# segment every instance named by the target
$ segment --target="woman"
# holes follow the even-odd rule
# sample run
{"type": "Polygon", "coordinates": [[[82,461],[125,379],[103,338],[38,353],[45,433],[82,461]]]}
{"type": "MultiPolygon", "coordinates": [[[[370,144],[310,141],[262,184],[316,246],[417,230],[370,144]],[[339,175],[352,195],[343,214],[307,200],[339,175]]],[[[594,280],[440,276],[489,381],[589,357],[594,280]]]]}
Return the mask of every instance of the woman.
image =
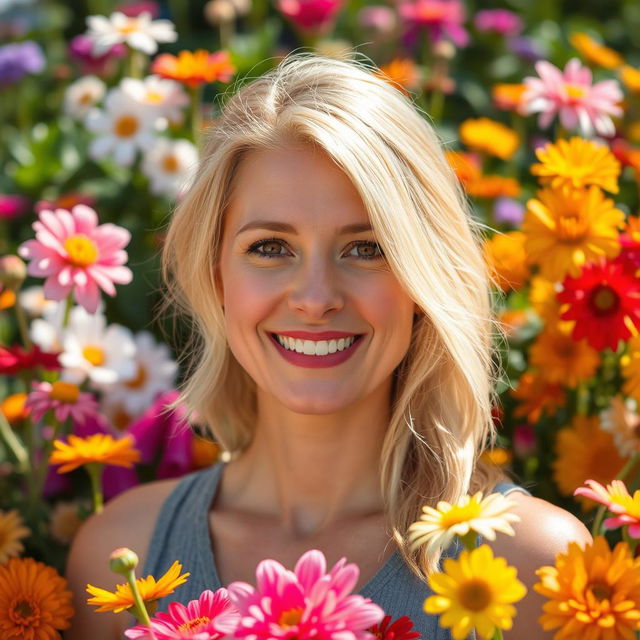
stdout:
{"type": "MultiPolygon", "coordinates": [[[[256,563],[269,556],[290,567],[307,548],[321,549],[331,564],[344,556],[361,567],[359,588],[393,615],[410,615],[424,638],[451,636],[420,608],[429,592],[424,577],[438,566],[441,554],[409,549],[407,530],[425,504],[455,500],[472,491],[490,492],[505,478],[478,459],[492,433],[493,339],[489,285],[479,246],[479,234],[433,130],[400,92],[355,64],[294,55],[269,74],[250,83],[229,100],[208,141],[196,182],[175,211],[164,246],[164,272],[174,303],[192,319],[196,337],[182,400],[205,420],[232,460],[184,480],[146,484],[121,496],[88,522],[74,543],[68,569],[78,611],[69,640],[118,638],[131,619],[96,615],[84,603],[86,582],[107,587],[117,582],[107,569],[107,556],[117,546],[130,546],[145,559],[145,572],[163,572],[173,560],[180,560],[193,576],[175,595],[181,602],[235,580],[253,582],[256,563]]],[[[531,588],[537,567],[551,563],[570,540],[589,541],[587,530],[572,515],[516,489],[512,494],[520,520],[515,537],[500,536],[491,546],[518,569],[520,579],[530,588],[508,637],[523,640],[548,638],[536,624],[541,602],[531,588]]]]}

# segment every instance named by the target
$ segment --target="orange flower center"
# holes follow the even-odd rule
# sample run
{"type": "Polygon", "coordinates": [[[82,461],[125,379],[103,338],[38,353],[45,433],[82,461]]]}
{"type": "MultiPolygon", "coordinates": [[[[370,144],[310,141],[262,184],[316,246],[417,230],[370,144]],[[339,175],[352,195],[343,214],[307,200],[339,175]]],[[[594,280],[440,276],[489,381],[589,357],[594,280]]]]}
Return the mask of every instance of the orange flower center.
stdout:
{"type": "Polygon", "coordinates": [[[11,603],[9,607],[9,617],[14,624],[31,628],[39,626],[40,618],[40,612],[39,608],[34,600],[30,598],[20,597],[16,597],[11,603]]]}
{"type": "Polygon", "coordinates": [[[52,388],[49,394],[50,398],[68,404],[75,404],[78,400],[80,392],[79,388],[75,385],[71,383],[61,381],[57,381],[52,384],[52,388]]]}
{"type": "Polygon", "coordinates": [[[610,287],[606,285],[600,285],[595,287],[590,296],[590,303],[596,315],[607,315],[616,311],[619,305],[620,298],[616,292],[610,287]]]}
{"type": "Polygon", "coordinates": [[[280,616],[278,624],[283,628],[287,628],[292,627],[298,624],[302,617],[303,611],[303,607],[296,607],[283,612],[280,616]]]}
{"type": "Polygon", "coordinates": [[[111,421],[116,430],[120,431],[124,431],[128,426],[131,422],[132,418],[125,410],[119,407],[114,413],[111,417],[111,421]]]}
{"type": "Polygon", "coordinates": [[[576,212],[568,212],[559,216],[557,223],[557,233],[560,238],[568,242],[572,242],[579,241],[584,238],[587,230],[587,225],[583,216],[576,212]]]}
{"type": "Polygon", "coordinates": [[[136,377],[124,383],[128,388],[135,389],[142,387],[146,381],[148,377],[146,369],[142,365],[138,364],[137,372],[136,377]]]}
{"type": "Polygon", "coordinates": [[[609,584],[598,582],[589,586],[588,588],[594,597],[600,602],[604,600],[610,600],[613,592],[609,584]]]}
{"type": "Polygon", "coordinates": [[[586,88],[581,85],[569,84],[571,83],[565,85],[565,89],[567,96],[571,102],[576,102],[581,100],[585,97],[586,93],[586,88]]]}
{"type": "Polygon", "coordinates": [[[86,105],[91,103],[93,99],[92,94],[89,92],[84,92],[79,98],[78,102],[83,105],[86,105]]]}
{"type": "Polygon", "coordinates": [[[86,267],[94,263],[98,256],[98,249],[96,244],[85,235],[79,234],[70,236],[64,241],[64,248],[68,254],[67,259],[73,266],[80,267],[86,267]]]}
{"type": "Polygon", "coordinates": [[[491,601],[492,595],[489,587],[486,581],[478,578],[474,578],[462,584],[458,593],[459,600],[462,607],[470,611],[477,612],[484,610],[488,606],[491,601]]]}
{"type": "Polygon", "coordinates": [[[161,93],[154,91],[149,91],[146,95],[146,101],[151,104],[159,104],[163,102],[163,96],[161,93]]]}
{"type": "Polygon", "coordinates": [[[114,123],[113,128],[114,132],[118,137],[125,138],[133,136],[137,131],[139,127],[138,119],[131,115],[121,115],[114,123]]]}
{"type": "Polygon", "coordinates": [[[103,350],[100,347],[92,345],[86,345],[82,351],[83,357],[94,366],[99,366],[104,363],[105,359],[103,350]]]}
{"type": "Polygon", "coordinates": [[[192,631],[209,622],[210,622],[210,617],[202,616],[188,621],[177,628],[178,632],[188,631],[192,631]]]}
{"type": "Polygon", "coordinates": [[[120,34],[127,35],[133,32],[138,30],[138,20],[134,19],[128,19],[122,26],[118,27],[118,31],[120,34]]]}
{"type": "Polygon", "coordinates": [[[177,171],[179,167],[178,159],[173,155],[170,154],[164,157],[162,163],[162,167],[166,173],[173,173],[177,171]]]}

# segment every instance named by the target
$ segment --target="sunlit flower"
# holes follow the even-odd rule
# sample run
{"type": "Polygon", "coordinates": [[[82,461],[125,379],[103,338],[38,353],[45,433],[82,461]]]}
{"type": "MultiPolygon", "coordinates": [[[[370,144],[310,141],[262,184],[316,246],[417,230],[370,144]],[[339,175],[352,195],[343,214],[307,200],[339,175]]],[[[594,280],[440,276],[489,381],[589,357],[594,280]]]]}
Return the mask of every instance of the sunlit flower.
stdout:
{"type": "MultiPolygon", "coordinates": [[[[137,578],[136,583],[142,599],[147,607],[154,602],[171,594],[180,586],[186,582],[191,573],[181,574],[182,566],[179,562],[175,561],[163,576],[157,580],[151,575],[144,578],[137,578]]],[[[98,607],[95,612],[111,612],[118,613],[134,606],[134,601],[130,586],[126,584],[117,584],[114,593],[88,584],[86,591],[93,597],[87,599],[87,603],[98,607]]]]}
{"type": "Polygon", "coordinates": [[[624,213],[615,207],[613,200],[606,198],[598,187],[592,186],[587,189],[567,192],[546,188],[538,191],[537,198],[528,200],[522,231],[527,235],[526,248],[530,262],[538,264],[542,275],[551,280],[561,280],[568,274],[577,278],[586,263],[601,258],[613,258],[621,251],[617,232],[624,226],[624,213]]]}
{"type": "Polygon", "coordinates": [[[585,481],[586,487],[579,487],[574,493],[604,505],[613,516],[606,519],[603,524],[606,528],[614,529],[627,525],[629,537],[640,539],[640,490],[635,491],[632,497],[622,480],[613,480],[606,488],[598,482],[589,479],[585,481]]]}
{"type": "Polygon", "coordinates": [[[320,551],[312,550],[305,553],[298,561],[293,572],[273,560],[261,561],[256,570],[257,587],[241,582],[233,582],[228,587],[230,597],[242,616],[233,637],[251,640],[277,640],[281,639],[321,637],[327,640],[339,640],[346,637],[356,640],[365,640],[371,636],[365,629],[381,621],[384,615],[382,609],[366,598],[351,593],[358,579],[359,571],[355,564],[347,564],[343,557],[327,574],[325,557],[320,551]]]}
{"type": "Polygon", "coordinates": [[[560,312],[560,304],[557,298],[557,294],[561,289],[561,285],[545,278],[539,275],[535,275],[530,281],[529,300],[536,313],[543,321],[548,322],[552,320],[557,322],[560,312]]]}
{"type": "Polygon", "coordinates": [[[530,423],[536,423],[542,415],[551,415],[566,404],[566,393],[563,385],[547,381],[540,372],[530,370],[522,374],[518,381],[517,387],[509,393],[519,402],[514,410],[514,417],[526,418],[530,423]]]}
{"type": "Polygon", "coordinates": [[[184,108],[189,105],[190,101],[181,84],[169,79],[151,75],[141,80],[130,78],[123,78],[120,84],[120,88],[125,95],[154,112],[158,118],[165,118],[169,123],[182,123],[184,108]]]}
{"type": "Polygon", "coordinates": [[[50,514],[49,531],[52,538],[61,544],[66,545],[70,544],[83,522],[80,516],[80,505],[76,502],[58,501],[53,507],[50,514]]]}
{"type": "Polygon", "coordinates": [[[211,53],[202,49],[193,52],[184,50],[179,52],[177,57],[170,54],[161,54],[154,59],[151,68],[152,72],[164,78],[171,79],[191,87],[196,87],[205,83],[220,82],[229,82],[236,70],[231,62],[229,54],[225,51],[211,53]]]}
{"type": "Polygon", "coordinates": [[[553,189],[572,188],[580,188],[590,185],[595,185],[613,193],[618,193],[618,179],[621,169],[620,164],[615,157],[607,147],[578,137],[573,137],[569,140],[560,139],[555,143],[548,143],[543,147],[536,148],[536,155],[540,163],[531,166],[531,173],[535,176],[539,176],[541,183],[550,185],[553,189]]]}
{"type": "Polygon", "coordinates": [[[424,28],[427,32],[432,43],[436,43],[444,39],[449,39],[456,45],[460,47],[466,46],[469,40],[469,36],[463,25],[465,20],[464,5],[458,0],[408,0],[400,3],[399,10],[401,18],[411,26],[424,28]]]}
{"type": "Polygon", "coordinates": [[[77,120],[83,120],[88,114],[92,107],[103,98],[106,90],[106,84],[96,76],[90,75],[82,77],[69,85],[65,90],[64,99],[64,110],[66,114],[77,120]]]}
{"type": "Polygon", "coordinates": [[[25,287],[20,290],[18,298],[22,308],[30,318],[36,318],[41,317],[47,308],[57,308],[59,304],[55,301],[49,300],[45,297],[43,287],[39,285],[32,285],[34,286],[25,287]]]}
{"type": "Polygon", "coordinates": [[[620,340],[625,340],[632,335],[631,326],[640,329],[640,281],[625,271],[624,265],[618,262],[605,261],[586,265],[578,278],[567,277],[562,283],[563,290],[556,296],[564,306],[561,315],[562,319],[576,321],[572,334],[575,340],[585,340],[596,349],[602,350],[608,347],[615,351],[620,340]]]}
{"type": "Polygon", "coordinates": [[[475,150],[506,160],[510,159],[518,148],[520,140],[518,134],[512,129],[496,121],[485,117],[474,119],[468,119],[462,122],[459,128],[460,139],[465,145],[475,150]]]}
{"type": "Polygon", "coordinates": [[[567,552],[557,554],[555,565],[542,567],[535,572],[540,580],[533,589],[549,600],[543,606],[543,614],[539,622],[545,631],[559,628],[554,637],[559,638],[583,638],[591,640],[630,639],[635,637],[634,630],[640,629],[640,565],[633,557],[627,544],[623,542],[618,543],[612,551],[605,538],[600,536],[591,544],[585,544],[583,549],[577,542],[570,542],[567,552]]]}
{"type": "Polygon", "coordinates": [[[47,411],[52,411],[56,420],[62,423],[70,417],[74,423],[82,424],[90,417],[95,418],[98,414],[98,405],[93,394],[83,392],[74,384],[58,380],[53,383],[45,382],[33,382],[33,391],[29,394],[26,405],[31,411],[31,416],[34,421],[39,422],[47,411]]]}
{"type": "MultiPolygon", "coordinates": [[[[625,459],[620,456],[615,445],[612,435],[600,428],[600,419],[596,416],[591,417],[575,414],[570,426],[562,429],[558,432],[556,442],[556,458],[553,463],[553,477],[562,495],[570,495],[589,478],[604,484],[612,481],[624,466],[625,459]]],[[[593,508],[593,502],[578,495],[577,499],[586,511],[593,508]]]]}
{"type": "Polygon", "coordinates": [[[585,135],[599,134],[605,136],[612,136],[615,132],[615,127],[610,116],[622,116],[623,110],[618,104],[624,97],[616,80],[607,80],[592,84],[592,75],[590,70],[582,65],[576,57],[567,62],[563,72],[547,61],[542,60],[537,62],[535,67],[539,77],[528,77],[523,80],[528,89],[523,97],[526,113],[541,113],[538,122],[541,128],[547,128],[557,115],[562,126],[571,132],[577,128],[585,135]]]}
{"type": "Polygon", "coordinates": [[[381,622],[369,628],[368,631],[378,640],[418,640],[422,635],[413,629],[413,621],[407,616],[403,616],[392,621],[392,617],[386,614],[381,622]]]}
{"type": "Polygon", "coordinates": [[[408,95],[409,90],[416,89],[420,82],[420,72],[414,60],[408,57],[396,57],[388,63],[380,66],[379,71],[377,75],[403,92],[408,95]]]}
{"type": "MultiPolygon", "coordinates": [[[[191,600],[186,606],[177,602],[170,603],[167,612],[157,613],[151,620],[151,628],[155,640],[181,640],[189,637],[195,640],[216,640],[232,634],[239,620],[237,612],[230,600],[226,588],[220,588],[215,593],[210,590],[205,590],[197,600],[191,600]]],[[[132,640],[146,640],[149,636],[149,627],[145,625],[139,625],[125,631],[125,636],[132,640]]]]}
{"type": "Polygon", "coordinates": [[[0,509],[0,565],[6,564],[9,558],[20,555],[25,550],[21,540],[31,534],[31,531],[25,526],[21,517],[17,510],[14,509],[6,511],[0,509]]]}
{"type": "Polygon", "coordinates": [[[94,53],[102,54],[109,50],[114,44],[123,43],[134,49],[150,55],[156,53],[159,43],[173,42],[178,38],[173,23],[168,20],[152,20],[151,14],[144,12],[135,17],[130,17],[117,10],[108,17],[100,15],[87,16],[86,22],[88,27],[87,36],[92,40],[94,53]]]}
{"type": "Polygon", "coordinates": [[[445,150],[445,158],[462,184],[466,186],[470,182],[479,177],[481,173],[481,165],[479,157],[474,153],[445,150]]]}
{"type": "Polygon", "coordinates": [[[10,394],[0,401],[0,413],[2,413],[11,426],[15,426],[21,423],[29,415],[30,411],[26,406],[27,394],[20,392],[21,393],[10,394]]]}
{"type": "Polygon", "coordinates": [[[499,83],[492,85],[491,94],[494,105],[499,109],[509,111],[514,111],[518,113],[522,113],[522,99],[527,87],[520,83],[499,83]]]}
{"type": "Polygon", "coordinates": [[[464,186],[469,195],[479,198],[514,198],[520,196],[521,188],[519,182],[514,177],[506,177],[498,175],[481,175],[466,182],[464,186]]]}
{"type": "Polygon", "coordinates": [[[6,565],[0,565],[0,637],[7,640],[53,640],[60,637],[58,632],[69,627],[74,611],[72,605],[72,594],[65,579],[59,575],[55,569],[31,558],[11,558],[6,565]]]}
{"type": "Polygon", "coordinates": [[[522,20],[518,14],[504,9],[486,9],[475,12],[474,21],[474,25],[479,32],[491,32],[506,36],[513,36],[519,34],[522,30],[522,20]]]}
{"type": "Polygon", "coordinates": [[[515,507],[515,503],[505,495],[494,493],[484,496],[479,492],[472,496],[464,496],[456,503],[452,504],[445,501],[439,501],[435,508],[423,505],[420,520],[410,525],[408,535],[413,549],[426,544],[428,553],[437,548],[446,548],[455,536],[464,537],[472,532],[490,540],[495,540],[497,531],[510,535],[515,535],[511,524],[521,519],[509,511],[515,507]]]}
{"type": "Polygon", "coordinates": [[[95,313],[98,307],[101,289],[111,296],[115,295],[114,283],[127,284],[133,279],[130,269],[124,265],[129,257],[123,247],[127,245],[131,237],[128,230],[110,223],[99,225],[96,211],[84,205],[76,205],[72,210],[40,211],[38,220],[31,225],[36,233],[36,240],[29,240],[21,244],[18,251],[21,257],[29,260],[28,273],[33,276],[46,278],[44,285],[45,297],[54,300],[63,300],[72,292],[77,303],[91,313],[95,313]]]}
{"type": "Polygon", "coordinates": [[[336,19],[337,15],[343,6],[343,0],[277,0],[276,5],[279,11],[294,25],[303,31],[318,33],[325,33],[331,29],[336,19]]]}
{"type": "Polygon", "coordinates": [[[497,233],[484,243],[484,257],[497,284],[503,291],[516,290],[522,287],[529,277],[530,271],[527,263],[524,247],[525,235],[521,232],[514,231],[506,233],[497,233]]]}
{"type": "Polygon", "coordinates": [[[513,456],[510,450],[504,447],[493,447],[483,451],[480,457],[482,461],[489,465],[499,467],[505,467],[511,463],[513,456]]]}
{"type": "Polygon", "coordinates": [[[36,345],[27,350],[17,345],[13,345],[8,347],[0,347],[0,373],[7,375],[13,375],[26,370],[33,370],[37,367],[41,367],[47,370],[56,371],[60,369],[60,364],[58,360],[58,353],[44,352],[36,345]]]}
{"type": "Polygon", "coordinates": [[[620,362],[622,374],[625,380],[623,387],[623,391],[640,403],[640,334],[630,338],[627,344],[627,351],[622,357],[620,362]]]}
{"type": "Polygon", "coordinates": [[[116,440],[111,435],[95,434],[86,438],[80,438],[71,434],[66,442],[58,439],[54,441],[54,450],[50,458],[51,465],[60,465],[57,473],[67,473],[74,470],[83,465],[93,463],[126,467],[131,467],[140,460],[140,454],[134,447],[134,438],[127,436],[116,440]]]}
{"type": "Polygon", "coordinates": [[[631,92],[636,93],[640,92],[640,69],[635,68],[625,64],[619,71],[619,76],[623,83],[631,92]]]}
{"type": "Polygon", "coordinates": [[[166,138],[159,138],[153,147],[146,152],[142,165],[142,171],[150,179],[150,191],[156,195],[164,195],[170,198],[175,198],[188,189],[194,177],[198,161],[198,150],[190,141],[183,139],[173,140],[166,138]]]}
{"type": "Polygon", "coordinates": [[[622,262],[635,276],[640,267],[640,217],[636,216],[628,216],[624,230],[619,237],[621,247],[621,251],[616,261],[622,262]]]}
{"type": "Polygon", "coordinates": [[[474,629],[482,640],[493,639],[496,628],[507,630],[511,628],[517,611],[513,605],[526,595],[527,589],[517,578],[517,570],[513,567],[509,566],[504,558],[494,556],[491,548],[486,544],[470,551],[463,549],[458,559],[444,558],[444,571],[431,574],[428,580],[434,595],[427,598],[424,604],[426,613],[440,615],[440,626],[450,628],[454,640],[465,640],[474,629]]]}
{"type": "Polygon", "coordinates": [[[575,32],[569,38],[570,42],[574,48],[576,48],[583,58],[589,62],[607,69],[614,69],[622,65],[624,61],[621,55],[614,50],[599,43],[585,33],[581,32],[575,32]]]}

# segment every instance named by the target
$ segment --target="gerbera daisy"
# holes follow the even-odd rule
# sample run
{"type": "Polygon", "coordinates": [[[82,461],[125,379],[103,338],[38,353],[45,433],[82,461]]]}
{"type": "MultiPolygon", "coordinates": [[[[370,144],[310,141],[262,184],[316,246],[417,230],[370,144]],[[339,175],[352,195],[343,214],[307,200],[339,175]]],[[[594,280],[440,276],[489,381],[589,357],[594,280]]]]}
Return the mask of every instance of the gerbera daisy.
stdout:
{"type": "Polygon", "coordinates": [[[536,155],[541,164],[531,165],[531,174],[539,176],[541,184],[547,184],[556,189],[571,188],[580,188],[590,185],[595,185],[616,194],[619,190],[617,181],[620,173],[621,167],[619,162],[607,147],[578,137],[573,137],[569,140],[561,139],[554,144],[550,142],[543,146],[536,149],[536,155]]]}
{"type": "Polygon", "coordinates": [[[172,140],[162,137],[145,154],[142,166],[142,171],[150,181],[150,191],[156,195],[164,195],[170,198],[177,198],[190,186],[196,171],[198,159],[198,152],[196,147],[186,139],[172,140]]]}
{"type": "Polygon", "coordinates": [[[466,119],[459,127],[460,140],[467,146],[475,150],[506,160],[510,159],[518,148],[520,140],[518,134],[512,129],[496,121],[484,117],[476,119],[466,119]]]}
{"type": "Polygon", "coordinates": [[[640,403],[640,336],[636,335],[631,338],[627,343],[627,348],[626,352],[622,357],[620,361],[622,374],[625,380],[623,387],[623,391],[640,403]]]}
{"type": "Polygon", "coordinates": [[[420,80],[420,72],[414,60],[408,57],[397,57],[385,65],[381,65],[377,75],[381,78],[408,95],[409,91],[418,87],[420,80]]]}
{"type": "Polygon", "coordinates": [[[427,31],[432,43],[436,43],[444,39],[450,39],[456,46],[463,47],[468,43],[469,37],[468,33],[463,26],[465,19],[464,5],[458,0],[409,0],[399,3],[399,9],[400,17],[411,26],[423,28],[427,31]]]}
{"type": "Polygon", "coordinates": [[[400,617],[393,621],[391,616],[386,615],[380,623],[369,628],[368,631],[372,634],[379,640],[416,640],[420,638],[421,634],[413,629],[413,621],[407,616],[400,617]]]}
{"type": "Polygon", "coordinates": [[[589,498],[605,506],[615,516],[604,520],[604,526],[611,529],[615,529],[624,526],[628,527],[628,533],[631,537],[636,539],[640,538],[640,490],[636,490],[632,497],[628,492],[627,488],[621,480],[614,480],[606,488],[594,480],[586,480],[585,483],[589,488],[579,487],[573,494],[589,498]]]}
{"type": "Polygon", "coordinates": [[[530,281],[529,300],[537,315],[544,321],[557,320],[560,312],[560,304],[557,299],[557,295],[561,285],[536,274],[530,281]]]}
{"type": "Polygon", "coordinates": [[[535,68],[540,77],[528,77],[523,80],[528,89],[523,96],[524,108],[527,114],[540,113],[538,124],[543,129],[549,126],[557,114],[562,126],[571,132],[577,128],[585,135],[596,133],[603,136],[614,136],[615,128],[611,116],[621,116],[623,112],[618,103],[624,98],[617,81],[607,80],[592,84],[592,73],[587,67],[583,66],[577,58],[573,58],[566,65],[563,72],[547,61],[541,60],[536,63],[535,68]]]}
{"type": "MultiPolygon", "coordinates": [[[[562,495],[572,495],[576,488],[581,487],[587,478],[592,478],[603,484],[611,482],[624,466],[626,459],[619,455],[611,434],[601,429],[599,416],[575,415],[570,426],[562,429],[558,432],[556,442],[556,458],[553,464],[553,477],[562,495]]],[[[593,508],[593,503],[585,498],[578,496],[578,500],[586,511],[593,508]]]]}
{"type": "Polygon", "coordinates": [[[527,237],[525,245],[531,263],[539,264],[541,275],[551,280],[562,280],[566,274],[577,277],[585,263],[601,257],[613,258],[621,251],[617,231],[624,226],[624,213],[615,207],[615,203],[604,196],[599,188],[592,186],[587,189],[567,192],[546,188],[538,191],[537,198],[528,201],[522,228],[527,237]]]}
{"type": "MultiPolygon", "coordinates": [[[[205,590],[197,600],[191,600],[186,606],[176,602],[169,604],[167,613],[161,612],[152,617],[150,627],[156,640],[180,640],[186,638],[193,640],[218,640],[226,635],[232,634],[239,620],[239,615],[230,600],[226,588],[220,588],[215,593],[210,590],[205,590]]],[[[132,640],[146,640],[149,636],[149,627],[145,625],[139,625],[125,631],[125,636],[132,640]]]]}
{"type": "MultiPolygon", "coordinates": [[[[152,603],[173,593],[175,589],[186,582],[190,573],[181,574],[182,566],[179,562],[175,561],[163,576],[156,580],[151,574],[145,578],[136,578],[136,584],[147,609],[152,603]]],[[[86,591],[93,597],[87,599],[87,603],[98,607],[95,612],[112,612],[117,613],[134,607],[134,600],[129,584],[117,584],[114,593],[88,584],[86,591]]]]}
{"type": "Polygon", "coordinates": [[[522,287],[530,276],[530,271],[526,259],[526,254],[524,248],[525,235],[518,231],[503,233],[497,233],[491,238],[485,241],[484,248],[484,257],[498,287],[504,291],[516,290],[522,287]]]}
{"type": "Polygon", "coordinates": [[[66,473],[74,470],[80,466],[93,463],[120,466],[129,468],[140,460],[140,454],[134,447],[135,441],[130,435],[116,440],[110,435],[99,433],[83,438],[70,434],[67,442],[58,439],[54,441],[54,449],[50,459],[51,464],[60,466],[57,473],[66,473]]]}
{"type": "Polygon", "coordinates": [[[359,571],[356,565],[350,564],[343,558],[327,573],[325,556],[319,551],[312,550],[305,553],[297,562],[294,571],[290,571],[274,560],[264,560],[258,566],[256,572],[257,587],[241,582],[233,582],[228,587],[230,598],[239,610],[241,618],[233,637],[257,640],[277,640],[281,639],[321,637],[327,640],[338,640],[347,636],[355,640],[365,640],[370,637],[367,628],[379,622],[384,616],[382,609],[366,598],[351,593],[358,579],[359,571]]]}
{"type": "Polygon", "coordinates": [[[295,26],[305,32],[318,34],[329,31],[334,23],[337,15],[343,6],[343,0],[277,0],[276,5],[279,11],[295,26]]]}
{"type": "Polygon", "coordinates": [[[557,322],[547,324],[536,338],[530,349],[530,364],[538,369],[543,377],[552,383],[563,384],[568,387],[575,388],[582,382],[589,380],[595,375],[600,363],[600,358],[598,352],[588,344],[582,341],[576,341],[572,336],[573,323],[567,322],[557,322]]]}
{"type": "Polygon", "coordinates": [[[49,523],[49,531],[53,539],[63,545],[69,545],[82,524],[83,520],[80,515],[80,511],[82,507],[80,503],[72,501],[59,501],[53,507],[51,511],[49,523]]]}
{"type": "Polygon", "coordinates": [[[7,511],[0,510],[0,565],[6,564],[10,557],[18,556],[24,549],[21,540],[31,534],[30,529],[25,526],[19,513],[14,509],[7,511]]]}
{"type": "Polygon", "coordinates": [[[507,111],[514,111],[518,113],[522,113],[522,98],[526,89],[526,85],[519,83],[499,83],[493,85],[491,91],[492,100],[496,108],[507,111]]]}
{"type": "Polygon", "coordinates": [[[612,434],[617,447],[622,456],[629,457],[640,452],[640,415],[638,415],[638,402],[632,398],[625,398],[620,395],[616,395],[611,400],[608,408],[601,412],[600,416],[602,428],[612,434]]]}
{"type": "Polygon", "coordinates": [[[624,231],[620,234],[619,239],[621,246],[621,251],[617,259],[625,265],[630,270],[633,275],[637,275],[637,272],[640,268],[640,217],[636,216],[629,216],[624,231]]]}
{"type": "Polygon", "coordinates": [[[15,426],[19,424],[29,415],[30,411],[26,406],[27,394],[20,392],[21,393],[11,394],[4,398],[0,403],[0,411],[4,416],[11,426],[15,426]]]}
{"type": "Polygon", "coordinates": [[[106,86],[102,80],[96,76],[88,75],[79,79],[72,83],[66,88],[64,96],[64,110],[67,115],[77,120],[83,120],[94,106],[98,102],[103,98],[106,90],[106,86]]]}
{"type": "Polygon", "coordinates": [[[31,411],[32,419],[36,422],[40,421],[47,411],[52,411],[57,421],[63,424],[70,416],[74,423],[83,424],[90,418],[98,418],[99,410],[97,402],[93,394],[83,392],[74,384],[58,380],[53,383],[45,382],[32,382],[33,391],[29,394],[26,405],[31,411]]]}
{"type": "Polygon", "coordinates": [[[6,565],[0,565],[0,635],[3,639],[38,640],[51,640],[60,637],[58,631],[68,628],[74,612],[71,604],[72,594],[67,587],[67,582],[51,567],[30,558],[11,558],[6,565]]]}
{"type": "Polygon", "coordinates": [[[177,57],[170,54],[162,54],[155,58],[151,67],[152,72],[162,77],[174,80],[193,88],[205,83],[220,82],[229,82],[236,70],[231,62],[229,54],[225,51],[221,51],[213,53],[201,49],[193,52],[184,50],[180,52],[177,57]]]}
{"type": "Polygon", "coordinates": [[[620,54],[614,50],[599,43],[585,33],[581,32],[574,32],[569,39],[571,44],[587,61],[607,69],[614,69],[623,64],[624,60],[620,54]]]}
{"type": "Polygon", "coordinates": [[[631,336],[631,325],[640,328],[640,282],[625,271],[623,265],[618,262],[605,261],[588,265],[578,278],[567,277],[563,283],[563,289],[557,296],[559,301],[568,307],[561,314],[562,320],[576,320],[572,335],[575,340],[585,339],[590,345],[599,350],[609,347],[615,352],[620,340],[625,340],[631,336]]]}
{"type": "Polygon", "coordinates": [[[570,542],[567,553],[559,553],[556,557],[555,566],[542,567],[536,571],[540,580],[533,589],[549,600],[543,606],[543,614],[539,621],[545,631],[560,628],[554,637],[561,638],[587,638],[591,640],[608,640],[612,638],[635,638],[634,631],[640,629],[640,565],[634,560],[627,544],[623,542],[618,543],[612,551],[604,537],[597,537],[592,544],[586,544],[583,549],[578,543],[570,542]]]}
{"type": "Polygon", "coordinates": [[[436,548],[446,548],[455,536],[462,538],[479,535],[490,540],[495,540],[497,531],[510,535],[515,535],[511,523],[519,522],[520,518],[509,511],[516,505],[513,501],[503,494],[493,493],[483,498],[483,493],[479,492],[472,496],[464,496],[457,503],[451,504],[445,501],[439,501],[435,508],[423,505],[420,520],[409,526],[409,539],[413,549],[426,544],[428,553],[436,548]]]}
{"type": "Polygon", "coordinates": [[[635,68],[625,64],[620,70],[619,73],[620,78],[625,86],[632,92],[636,93],[640,92],[640,69],[635,68]]]}
{"type": "Polygon", "coordinates": [[[514,417],[523,417],[532,423],[536,423],[543,414],[550,415],[566,404],[566,393],[563,385],[548,382],[540,372],[531,370],[523,373],[520,377],[516,388],[509,393],[517,400],[518,404],[514,410],[514,417]]]}
{"type": "Polygon", "coordinates": [[[36,233],[36,239],[23,242],[18,251],[22,257],[31,261],[28,266],[28,273],[33,276],[46,278],[44,285],[45,296],[53,300],[63,300],[73,291],[75,300],[90,313],[96,313],[100,299],[99,289],[111,296],[115,295],[114,283],[127,284],[132,280],[132,272],[125,266],[128,256],[123,247],[129,243],[131,236],[128,230],[110,223],[99,225],[96,212],[88,206],[76,204],[70,212],[61,208],[54,211],[44,210],[39,213],[39,219],[31,225],[36,233]]]}
{"type": "Polygon", "coordinates": [[[514,178],[490,174],[492,175],[480,175],[464,184],[465,188],[469,195],[479,198],[514,198],[520,196],[521,188],[518,180],[514,178]]]}
{"type": "Polygon", "coordinates": [[[512,605],[526,595],[527,589],[517,578],[517,570],[513,567],[509,566],[504,558],[498,557],[494,558],[491,548],[487,545],[482,545],[476,549],[462,551],[458,559],[444,558],[444,571],[431,574],[428,579],[429,584],[435,595],[428,597],[423,605],[426,613],[440,615],[440,626],[452,629],[453,640],[465,640],[474,629],[482,640],[493,638],[496,628],[506,630],[511,629],[517,609],[512,605]]]}

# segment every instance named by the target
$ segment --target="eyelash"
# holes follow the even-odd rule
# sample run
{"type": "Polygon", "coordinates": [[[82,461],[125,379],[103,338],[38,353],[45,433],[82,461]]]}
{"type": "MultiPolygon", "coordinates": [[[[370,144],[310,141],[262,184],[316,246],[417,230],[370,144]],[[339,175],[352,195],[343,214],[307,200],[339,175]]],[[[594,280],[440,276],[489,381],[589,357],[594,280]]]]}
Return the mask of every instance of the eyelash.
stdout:
{"type": "MultiPolygon", "coordinates": [[[[271,254],[265,253],[259,250],[262,246],[272,243],[276,243],[284,247],[285,243],[280,238],[267,238],[255,242],[250,245],[247,250],[247,253],[264,258],[271,259],[285,257],[284,254],[271,254]]],[[[384,253],[377,242],[369,241],[355,241],[349,244],[348,251],[354,250],[352,248],[359,246],[374,247],[379,252],[377,255],[369,256],[356,256],[363,260],[374,260],[384,258],[384,253]]]]}

